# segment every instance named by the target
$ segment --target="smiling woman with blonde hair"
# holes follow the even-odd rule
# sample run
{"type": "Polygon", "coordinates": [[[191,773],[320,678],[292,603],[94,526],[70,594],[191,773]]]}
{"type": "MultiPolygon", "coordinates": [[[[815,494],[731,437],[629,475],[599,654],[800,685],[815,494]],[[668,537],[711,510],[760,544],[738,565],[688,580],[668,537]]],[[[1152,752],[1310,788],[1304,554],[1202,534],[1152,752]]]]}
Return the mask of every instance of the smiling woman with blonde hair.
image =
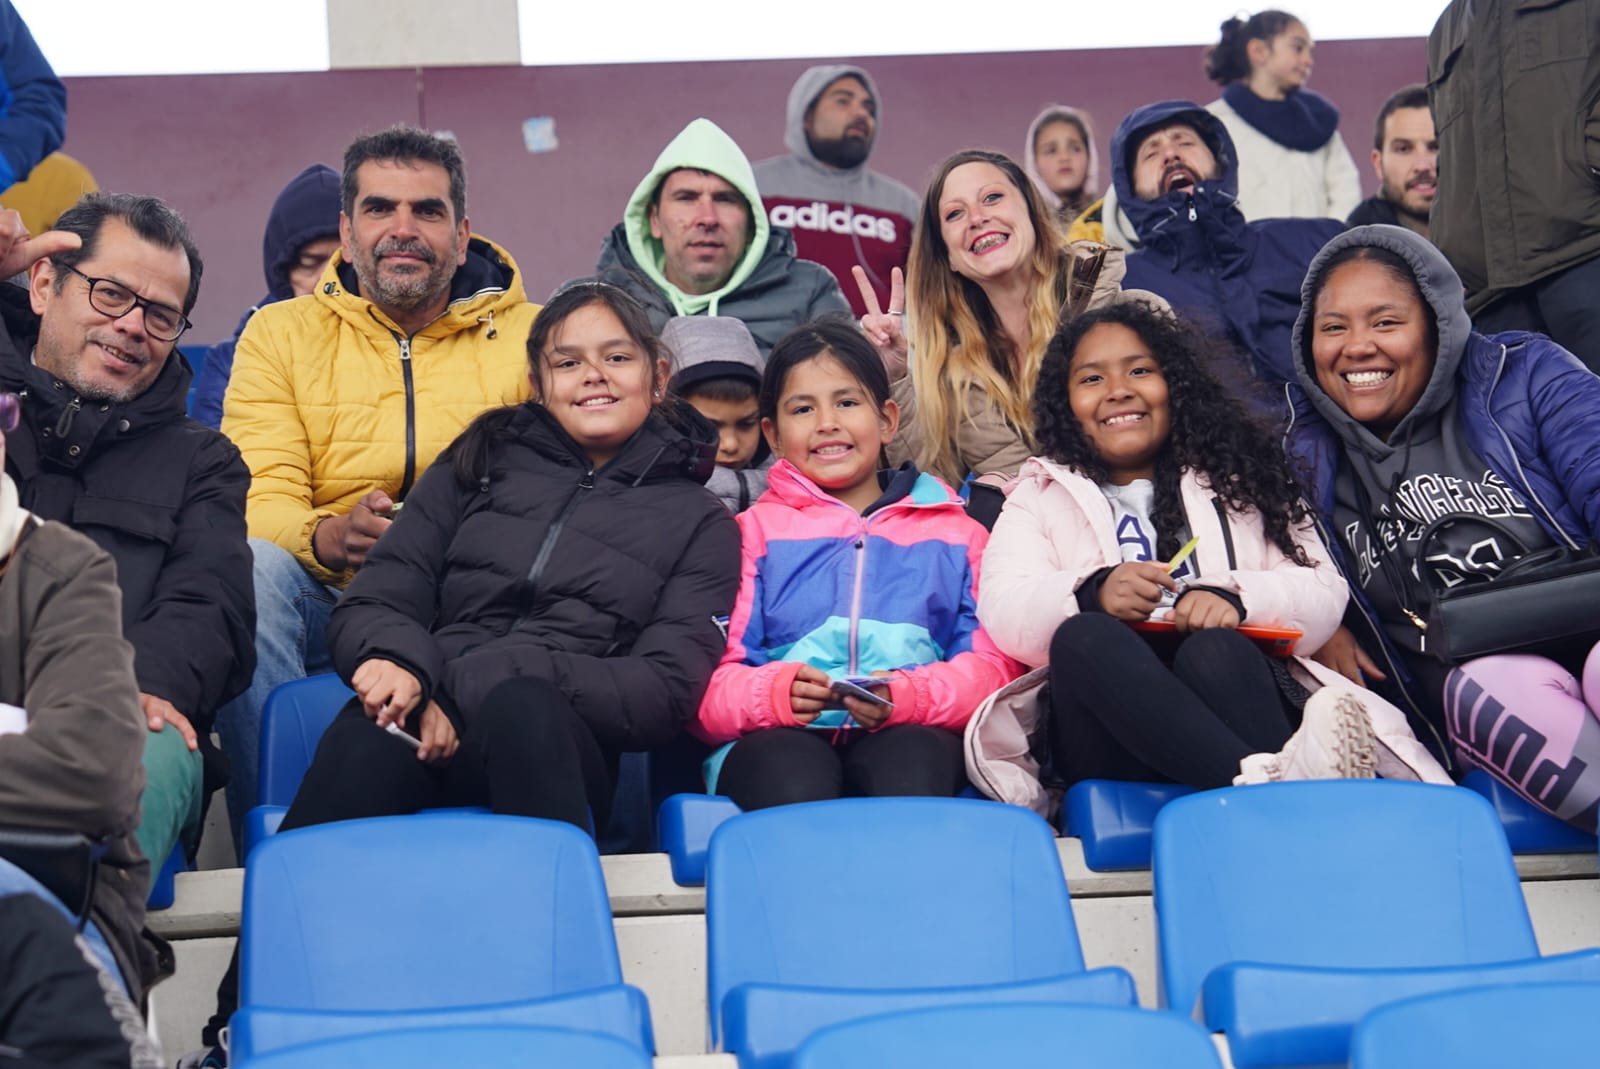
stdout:
{"type": "MultiPolygon", "coordinates": [[[[988,489],[1004,484],[1035,450],[1030,401],[1045,347],[1060,325],[1085,309],[1118,300],[1123,269],[1121,252],[1093,243],[1068,244],[1034,184],[1014,161],[997,151],[967,150],[945,159],[927,188],[913,241],[909,269],[909,307],[906,282],[897,279],[886,311],[871,299],[861,325],[889,366],[903,414],[901,439],[891,446],[891,459],[913,458],[921,468],[957,485],[971,473],[988,489]]],[[[999,495],[987,492],[975,494],[972,513],[988,525],[999,508],[999,495]]]]}

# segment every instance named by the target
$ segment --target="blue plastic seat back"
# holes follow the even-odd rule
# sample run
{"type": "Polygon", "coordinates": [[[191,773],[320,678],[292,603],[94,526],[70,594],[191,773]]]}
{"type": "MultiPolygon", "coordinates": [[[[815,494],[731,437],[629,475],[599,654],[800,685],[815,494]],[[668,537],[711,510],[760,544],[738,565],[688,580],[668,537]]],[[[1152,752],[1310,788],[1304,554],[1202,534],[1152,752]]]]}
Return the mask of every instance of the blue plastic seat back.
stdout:
{"type": "Polygon", "coordinates": [[[723,823],[743,812],[731,798],[715,795],[680,793],[669,796],[660,804],[657,817],[657,837],[661,850],[667,852],[674,881],[682,886],[701,886],[705,884],[707,852],[711,835],[723,823]]]}
{"type": "Polygon", "coordinates": [[[155,911],[167,909],[173,905],[176,895],[175,877],[177,873],[189,871],[190,867],[181,842],[174,845],[173,849],[159,870],[154,872],[150,891],[146,905],[148,910],[155,911]]]}
{"type": "Polygon", "coordinates": [[[1176,799],[1155,820],[1154,890],[1163,1003],[1187,1014],[1212,969],[1234,962],[1350,968],[1411,968],[1481,964],[1537,957],[1538,949],[1512,858],[1494,811],[1481,797],[1459,788],[1400,782],[1326,780],[1223,789],[1176,799]]]}
{"type": "Polygon", "coordinates": [[[1597,846],[1596,835],[1578,829],[1540,809],[1479,768],[1470,772],[1462,780],[1462,785],[1484,796],[1494,808],[1501,822],[1513,854],[1569,853],[1574,852],[1594,853],[1597,846]]]}
{"type": "Polygon", "coordinates": [[[1083,960],[1052,830],[1035,813],[1016,807],[958,799],[853,799],[787,806],[743,814],[720,825],[710,843],[707,876],[708,1005],[715,1037],[725,996],[738,985],[753,983],[873,989],[953,987],[1040,979],[1083,971],[1083,960]]]}
{"type": "Polygon", "coordinates": [[[241,1005],[347,1011],[454,1007],[542,998],[622,983],[608,895],[593,841],[570,825],[528,818],[440,811],[407,816],[342,822],[279,833],[258,846],[246,870],[241,937],[241,1005]]]}
{"type": "Polygon", "coordinates": [[[1366,1016],[1356,1028],[1351,1045],[1351,1069],[1413,1069],[1420,1066],[1449,1066],[1453,1069],[1502,1069],[1509,1066],[1575,1066],[1593,1063],[1600,1051],[1600,983],[1523,984],[1472,988],[1393,1003],[1366,1016]]]}
{"type": "Polygon", "coordinates": [[[263,707],[259,764],[258,802],[267,805],[290,806],[311,763],[321,737],[340,710],[355,694],[335,674],[327,673],[282,684],[270,693],[263,707]]]}
{"type": "Polygon", "coordinates": [[[1091,780],[1079,781],[1066,791],[1062,813],[1063,833],[1081,840],[1086,865],[1093,871],[1147,870],[1151,864],[1151,845],[1156,814],[1171,800],[1193,793],[1193,788],[1181,785],[1091,780]]]}
{"type": "Polygon", "coordinates": [[[650,1069],[651,1059],[642,1049],[609,1036],[575,1030],[509,1026],[481,1026],[411,1029],[303,1045],[237,1062],[238,1069],[437,1069],[442,1066],[477,1065],[507,1067],[528,1066],[582,1066],[588,1069],[650,1069]]]}
{"type": "Polygon", "coordinates": [[[999,1004],[951,1007],[895,1013],[828,1027],[816,1033],[799,1048],[792,1063],[794,1069],[969,1069],[974,1066],[1112,1066],[1118,1069],[1218,1069],[1221,1062],[1207,1033],[1195,1023],[1170,1012],[1127,1008],[1036,1004],[999,1004]]]}

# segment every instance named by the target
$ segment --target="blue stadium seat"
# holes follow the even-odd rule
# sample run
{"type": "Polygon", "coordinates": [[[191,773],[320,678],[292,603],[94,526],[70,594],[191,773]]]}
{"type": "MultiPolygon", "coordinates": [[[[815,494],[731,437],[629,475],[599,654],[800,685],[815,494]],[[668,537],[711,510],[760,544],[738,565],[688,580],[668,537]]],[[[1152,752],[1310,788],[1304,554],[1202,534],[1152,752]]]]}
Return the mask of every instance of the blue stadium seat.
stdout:
{"type": "Polygon", "coordinates": [[[157,911],[170,908],[175,900],[175,875],[179,872],[188,871],[190,867],[181,842],[176,844],[159,870],[154,872],[152,880],[151,890],[147,899],[147,910],[157,911]]]}
{"type": "Polygon", "coordinates": [[[1463,778],[1462,785],[1485,797],[1499,816],[1513,854],[1574,853],[1593,853],[1597,847],[1596,836],[1578,829],[1539,809],[1482,770],[1473,770],[1463,778]]]}
{"type": "Polygon", "coordinates": [[[725,821],[743,812],[729,797],[713,795],[680,793],[669,796],[662,802],[657,815],[657,837],[661,849],[668,854],[674,881],[683,886],[704,886],[706,874],[706,856],[712,833],[725,821]]]}
{"type": "Polygon", "coordinates": [[[1147,870],[1151,864],[1151,842],[1156,814],[1168,801],[1193,793],[1193,789],[1182,785],[1092,780],[1079,781],[1066,791],[1062,812],[1063,834],[1080,839],[1087,867],[1095,871],[1147,870]]]}
{"type": "Polygon", "coordinates": [[[1351,1042],[1351,1069],[1417,1069],[1428,1066],[1448,1066],[1452,1069],[1503,1069],[1510,1066],[1577,1066],[1600,1056],[1600,983],[1566,983],[1481,987],[1405,1000],[1374,1011],[1358,1024],[1351,1042]]]}
{"type": "Polygon", "coordinates": [[[320,1042],[234,1062],[237,1069],[438,1069],[445,1066],[492,1066],[510,1069],[520,1066],[566,1066],[587,1069],[651,1069],[651,1058],[639,1048],[606,1035],[566,1029],[508,1026],[414,1029],[320,1042]]]}
{"type": "Polygon", "coordinates": [[[592,839],[567,824],[516,817],[440,811],[409,816],[339,822],[281,833],[260,844],[246,869],[241,934],[240,1007],[231,1020],[231,1050],[243,1057],[325,1039],[406,1028],[452,1025],[521,1024],[572,1027],[614,1035],[649,1051],[654,1046],[644,994],[623,984],[606,888],[592,839]]]}
{"type": "Polygon", "coordinates": [[[355,694],[335,674],[325,673],[282,684],[272,691],[263,707],[259,762],[258,805],[243,817],[243,857],[248,858],[255,845],[276,831],[312,761],[320,738],[340,710],[355,694]]]}
{"type": "Polygon", "coordinates": [[[1131,977],[1122,969],[1085,969],[1052,830],[1039,816],[1017,807],[960,799],[851,799],[780,807],[740,815],[722,824],[711,837],[707,873],[708,1010],[713,1044],[738,1055],[744,1069],[784,1066],[802,1040],[826,1025],[899,1010],[987,1002],[1077,1002],[1130,1006],[1136,998],[1131,977]]]}
{"type": "Polygon", "coordinates": [[[970,1069],[975,1066],[1093,1066],[1105,1069],[1220,1069],[1220,1060],[1210,1039],[1198,1025],[1173,1013],[1119,1007],[1036,1004],[965,1005],[897,1013],[826,1027],[804,1042],[793,1059],[794,1069],[970,1069]]]}
{"type": "Polygon", "coordinates": [[[1242,1069],[1264,1066],[1344,1063],[1352,1028],[1366,1012],[1387,1003],[1430,992],[1497,983],[1600,978],[1600,949],[1541,959],[1513,861],[1495,812],[1481,797],[1459,788],[1387,781],[1314,781],[1208,791],[1173,801],[1156,817],[1154,888],[1162,1003],[1187,1014],[1198,1004],[1210,1029],[1226,1033],[1233,1062],[1242,1069]]]}

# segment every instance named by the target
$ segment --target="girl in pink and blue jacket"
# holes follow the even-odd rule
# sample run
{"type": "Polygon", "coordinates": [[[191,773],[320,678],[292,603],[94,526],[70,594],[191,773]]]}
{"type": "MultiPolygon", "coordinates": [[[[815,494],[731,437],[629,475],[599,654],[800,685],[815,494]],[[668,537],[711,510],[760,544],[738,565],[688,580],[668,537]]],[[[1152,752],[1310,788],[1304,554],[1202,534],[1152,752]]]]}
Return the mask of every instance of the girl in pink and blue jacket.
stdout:
{"type": "Polygon", "coordinates": [[[898,427],[899,416],[881,360],[853,323],[821,321],[798,329],[779,342],[769,358],[759,398],[763,431],[779,461],[769,471],[768,491],[738,518],[743,543],[741,588],[729,625],[729,641],[691,730],[705,741],[721,745],[706,763],[707,787],[748,809],[851,795],[956,795],[966,784],[960,735],[977,704],[1021,671],[989,639],[976,621],[979,563],[988,535],[945,484],[908,464],[894,471],[879,471],[880,454],[898,427]],[[844,694],[834,683],[854,679],[872,698],[844,694]]]}

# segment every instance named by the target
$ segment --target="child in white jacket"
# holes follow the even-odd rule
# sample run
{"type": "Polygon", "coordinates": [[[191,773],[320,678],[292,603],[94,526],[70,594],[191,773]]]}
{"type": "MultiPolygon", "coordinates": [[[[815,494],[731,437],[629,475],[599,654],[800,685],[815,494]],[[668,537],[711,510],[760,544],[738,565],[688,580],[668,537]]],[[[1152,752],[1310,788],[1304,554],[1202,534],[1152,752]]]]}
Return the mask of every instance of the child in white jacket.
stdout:
{"type": "Polygon", "coordinates": [[[1238,156],[1238,203],[1247,220],[1289,217],[1329,217],[1344,220],[1361,200],[1359,175],[1353,159],[1338,130],[1339,112],[1328,100],[1304,87],[1311,73],[1314,43],[1303,22],[1281,10],[1265,10],[1247,18],[1231,18],[1222,23],[1220,41],[1206,51],[1205,74],[1224,88],[1222,97],[1206,106],[1228,129],[1238,156]]]}
{"type": "MultiPolygon", "coordinates": [[[[984,556],[978,616],[1001,651],[1032,666],[1048,666],[1037,715],[1048,715],[1054,771],[1068,783],[1090,778],[1181,783],[1198,788],[1286,779],[1389,775],[1449,782],[1392,706],[1307,659],[1338,628],[1349,592],[1313,526],[1280,447],[1208,371],[1210,340],[1163,311],[1130,302],[1090,312],[1061,330],[1044,357],[1034,401],[1037,436],[1044,455],[1027,461],[1013,486],[984,556]],[[1296,658],[1277,661],[1237,628],[1243,623],[1301,631],[1296,658]],[[1158,641],[1129,626],[1164,619],[1175,630],[1158,641]],[[1174,559],[1192,537],[1197,547],[1182,563],[1174,559]]],[[[1012,801],[1036,802],[1025,787],[1012,801]]]]}

